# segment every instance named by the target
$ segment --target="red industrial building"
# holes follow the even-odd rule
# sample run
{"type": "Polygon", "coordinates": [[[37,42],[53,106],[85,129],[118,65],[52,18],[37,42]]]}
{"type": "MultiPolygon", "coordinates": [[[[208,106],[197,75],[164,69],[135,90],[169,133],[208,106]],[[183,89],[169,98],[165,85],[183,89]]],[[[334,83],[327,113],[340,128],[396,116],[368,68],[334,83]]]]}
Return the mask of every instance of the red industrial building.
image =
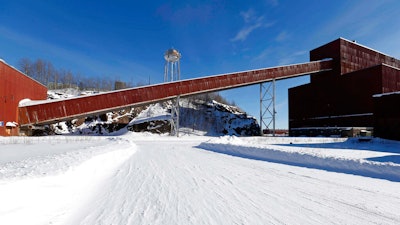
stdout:
{"type": "MultiPolygon", "coordinates": [[[[318,60],[332,57],[334,63],[333,70],[317,74],[311,74],[310,83],[289,89],[289,132],[291,136],[306,135],[316,136],[333,134],[351,129],[375,129],[375,135],[382,137],[392,137],[392,132],[400,132],[400,126],[392,127],[390,132],[385,131],[387,123],[383,122],[383,118],[375,118],[375,112],[381,117],[387,115],[382,111],[388,111],[399,106],[399,98],[378,97],[374,99],[373,95],[400,91],[400,60],[394,58],[351,41],[341,38],[310,51],[310,60],[318,60]]],[[[397,113],[397,122],[400,117],[397,113]]]]}
{"type": "Polygon", "coordinates": [[[32,100],[43,100],[47,98],[47,88],[38,82],[32,79],[16,69],[5,63],[4,61],[0,60],[0,120],[0,136],[19,135],[18,105],[21,100],[28,98],[32,100]]]}

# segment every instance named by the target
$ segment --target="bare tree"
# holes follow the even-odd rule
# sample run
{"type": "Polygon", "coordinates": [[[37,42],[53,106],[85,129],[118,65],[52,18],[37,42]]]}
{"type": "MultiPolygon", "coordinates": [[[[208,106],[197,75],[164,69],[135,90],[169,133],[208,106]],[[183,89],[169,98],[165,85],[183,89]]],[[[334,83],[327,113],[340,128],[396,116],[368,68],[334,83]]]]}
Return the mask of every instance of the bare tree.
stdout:
{"type": "Polygon", "coordinates": [[[18,65],[19,68],[22,72],[46,86],[50,89],[65,88],[78,87],[82,90],[87,90],[108,91],[114,89],[114,81],[108,77],[90,77],[90,78],[83,76],[80,74],[75,74],[68,70],[61,68],[62,69],[55,68],[51,62],[40,59],[33,61],[27,58],[23,58],[19,60],[18,65]]]}
{"type": "Polygon", "coordinates": [[[46,85],[44,81],[45,81],[45,63],[42,59],[37,59],[33,65],[34,78],[43,84],[46,85]]]}
{"type": "Polygon", "coordinates": [[[51,62],[45,62],[45,70],[44,83],[47,87],[51,88],[49,87],[52,80],[53,84],[54,82],[54,78],[55,70],[51,62]]]}
{"type": "Polygon", "coordinates": [[[32,63],[30,59],[26,58],[21,58],[18,63],[18,66],[20,70],[24,73],[29,76],[32,76],[32,63]]]}

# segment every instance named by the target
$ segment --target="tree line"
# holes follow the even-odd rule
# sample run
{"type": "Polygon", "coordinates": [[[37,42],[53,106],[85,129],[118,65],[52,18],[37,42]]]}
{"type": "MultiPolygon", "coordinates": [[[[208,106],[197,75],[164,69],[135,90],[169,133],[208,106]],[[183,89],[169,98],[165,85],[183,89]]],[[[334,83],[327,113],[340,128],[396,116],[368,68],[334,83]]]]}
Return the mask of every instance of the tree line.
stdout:
{"type": "Polygon", "coordinates": [[[55,68],[51,62],[41,59],[31,60],[27,58],[21,58],[18,63],[18,69],[30,77],[43,84],[49,89],[77,88],[80,90],[87,90],[106,91],[115,90],[115,89],[132,87],[133,85],[128,83],[116,80],[113,80],[103,76],[95,77],[87,77],[79,73],[74,73],[67,69],[59,68],[55,68]]]}

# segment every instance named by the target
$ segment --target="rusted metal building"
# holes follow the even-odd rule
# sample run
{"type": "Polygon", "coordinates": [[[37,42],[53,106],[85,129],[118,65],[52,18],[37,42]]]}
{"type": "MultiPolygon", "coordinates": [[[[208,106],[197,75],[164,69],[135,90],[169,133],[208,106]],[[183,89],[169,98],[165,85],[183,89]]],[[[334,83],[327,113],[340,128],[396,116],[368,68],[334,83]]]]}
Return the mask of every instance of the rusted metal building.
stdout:
{"type": "Polygon", "coordinates": [[[0,59],[0,136],[19,135],[18,105],[21,100],[28,98],[32,100],[43,100],[47,98],[47,88],[38,82],[32,79],[16,69],[12,67],[6,63],[0,59]]]}
{"type": "Polygon", "coordinates": [[[393,92],[384,94],[374,95],[374,133],[376,136],[388,139],[400,140],[400,92],[393,92]]]}
{"type": "MultiPolygon", "coordinates": [[[[299,135],[298,131],[302,129],[306,130],[312,128],[342,127],[347,130],[350,127],[363,127],[367,129],[374,127],[374,102],[373,95],[398,91],[400,91],[400,60],[394,58],[364,46],[360,45],[355,42],[340,38],[320,47],[310,51],[310,60],[315,60],[327,58],[333,58],[333,70],[317,74],[312,74],[310,78],[310,83],[289,89],[289,133],[294,136],[299,135]]],[[[399,104],[399,102],[393,102],[393,104],[399,104]]],[[[312,135],[319,135],[317,132],[312,135]]]]}

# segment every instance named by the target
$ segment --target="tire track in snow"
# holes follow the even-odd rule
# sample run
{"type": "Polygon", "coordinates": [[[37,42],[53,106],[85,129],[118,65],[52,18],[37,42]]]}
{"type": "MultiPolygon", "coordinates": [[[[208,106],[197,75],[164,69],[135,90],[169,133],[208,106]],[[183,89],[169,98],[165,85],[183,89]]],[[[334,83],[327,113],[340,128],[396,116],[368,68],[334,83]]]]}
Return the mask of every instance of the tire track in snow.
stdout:
{"type": "Polygon", "coordinates": [[[169,138],[162,140],[137,140],[138,150],[136,154],[122,165],[116,173],[96,196],[96,207],[81,205],[87,212],[80,217],[76,217],[73,224],[341,224],[345,223],[362,224],[378,223],[383,224],[392,224],[400,221],[400,216],[392,210],[400,205],[400,194],[396,191],[399,187],[398,183],[369,178],[254,160],[240,158],[198,149],[199,141],[169,138]]]}

